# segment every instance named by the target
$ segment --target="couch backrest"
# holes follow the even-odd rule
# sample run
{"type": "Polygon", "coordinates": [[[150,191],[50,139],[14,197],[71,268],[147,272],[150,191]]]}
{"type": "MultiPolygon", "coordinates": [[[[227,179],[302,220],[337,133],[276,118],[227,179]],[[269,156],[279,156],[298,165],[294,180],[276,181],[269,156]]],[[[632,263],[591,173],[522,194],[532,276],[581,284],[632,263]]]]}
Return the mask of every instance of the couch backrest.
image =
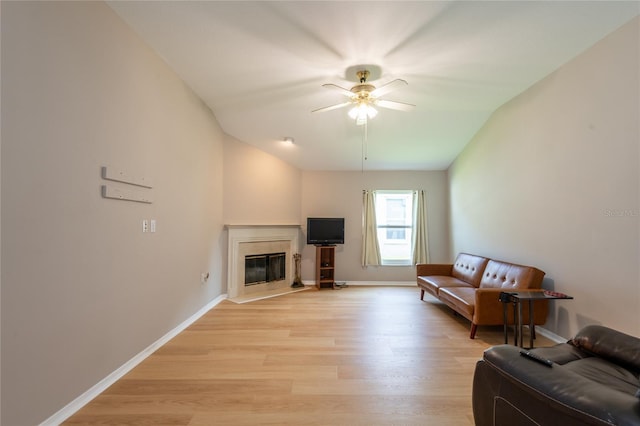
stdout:
{"type": "Polygon", "coordinates": [[[533,267],[520,265],[494,260],[490,260],[484,270],[480,283],[480,288],[494,288],[517,289],[540,289],[542,285],[542,280],[545,274],[543,271],[533,267]]]}
{"type": "Polygon", "coordinates": [[[580,330],[576,336],[569,343],[586,351],[592,354],[606,359],[614,363],[619,364],[636,372],[640,372],[640,338],[635,337],[604,326],[594,325],[589,325],[580,330]]]}
{"type": "Polygon", "coordinates": [[[478,288],[484,270],[489,260],[489,259],[482,257],[465,253],[459,253],[452,267],[452,276],[468,283],[478,288]]]}

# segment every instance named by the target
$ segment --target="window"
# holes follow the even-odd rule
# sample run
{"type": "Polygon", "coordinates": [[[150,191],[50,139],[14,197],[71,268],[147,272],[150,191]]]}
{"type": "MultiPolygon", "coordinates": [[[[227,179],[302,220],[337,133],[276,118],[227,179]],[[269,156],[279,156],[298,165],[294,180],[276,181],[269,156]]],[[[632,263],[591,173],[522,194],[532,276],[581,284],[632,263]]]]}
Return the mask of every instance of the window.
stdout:
{"type": "Polygon", "coordinates": [[[426,204],[425,190],[401,190],[395,191],[373,190],[363,190],[362,255],[362,266],[393,265],[412,265],[429,262],[426,204]]]}
{"type": "Polygon", "coordinates": [[[413,213],[413,191],[376,191],[375,200],[375,212],[377,227],[377,235],[382,265],[410,265],[412,261],[413,213]]]}

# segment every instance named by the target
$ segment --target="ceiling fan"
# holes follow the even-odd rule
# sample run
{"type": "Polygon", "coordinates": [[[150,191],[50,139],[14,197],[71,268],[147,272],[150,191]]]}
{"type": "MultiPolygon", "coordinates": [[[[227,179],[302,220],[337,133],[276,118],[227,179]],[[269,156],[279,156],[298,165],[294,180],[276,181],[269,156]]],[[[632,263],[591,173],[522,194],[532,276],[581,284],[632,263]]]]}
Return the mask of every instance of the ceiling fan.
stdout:
{"type": "Polygon", "coordinates": [[[323,87],[336,90],[349,98],[348,101],[334,105],[313,110],[312,112],[324,112],[352,105],[354,106],[349,112],[349,116],[356,120],[356,125],[363,125],[367,123],[367,119],[371,119],[377,115],[377,111],[374,106],[403,111],[411,111],[416,105],[400,102],[380,99],[381,96],[409,83],[401,79],[396,79],[378,88],[367,82],[370,72],[365,69],[356,72],[360,84],[358,84],[349,89],[344,88],[334,84],[324,84],[323,87]]]}

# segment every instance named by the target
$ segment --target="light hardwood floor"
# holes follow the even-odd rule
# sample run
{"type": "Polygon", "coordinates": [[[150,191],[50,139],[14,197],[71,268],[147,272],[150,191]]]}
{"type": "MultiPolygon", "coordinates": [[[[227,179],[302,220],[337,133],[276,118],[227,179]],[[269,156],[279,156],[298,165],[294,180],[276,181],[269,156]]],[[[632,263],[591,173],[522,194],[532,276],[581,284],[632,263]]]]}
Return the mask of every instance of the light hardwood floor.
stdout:
{"type": "MultiPolygon", "coordinates": [[[[451,310],[427,296],[420,302],[418,287],[350,287],[338,290],[310,290],[240,305],[225,300],[164,346],[69,419],[65,424],[134,425],[417,425],[473,425],[471,401],[472,380],[475,363],[489,346],[503,343],[502,327],[480,327],[474,340],[469,340],[469,321],[453,315],[451,310]]],[[[538,335],[536,346],[548,346],[554,343],[538,335]]]]}

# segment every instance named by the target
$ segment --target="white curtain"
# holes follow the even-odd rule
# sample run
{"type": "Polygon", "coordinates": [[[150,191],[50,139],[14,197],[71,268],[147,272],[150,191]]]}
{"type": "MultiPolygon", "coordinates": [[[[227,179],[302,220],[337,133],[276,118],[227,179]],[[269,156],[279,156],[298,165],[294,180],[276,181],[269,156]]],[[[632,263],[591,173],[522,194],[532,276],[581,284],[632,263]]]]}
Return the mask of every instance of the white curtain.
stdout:
{"type": "Polygon", "coordinates": [[[371,191],[363,190],[363,229],[362,252],[362,266],[381,265],[381,259],[377,235],[377,228],[375,208],[375,191],[371,191]]]}
{"type": "Polygon", "coordinates": [[[412,243],[413,247],[413,264],[424,263],[429,263],[428,240],[426,202],[424,190],[419,190],[414,192],[413,197],[413,239],[412,243]]]}

